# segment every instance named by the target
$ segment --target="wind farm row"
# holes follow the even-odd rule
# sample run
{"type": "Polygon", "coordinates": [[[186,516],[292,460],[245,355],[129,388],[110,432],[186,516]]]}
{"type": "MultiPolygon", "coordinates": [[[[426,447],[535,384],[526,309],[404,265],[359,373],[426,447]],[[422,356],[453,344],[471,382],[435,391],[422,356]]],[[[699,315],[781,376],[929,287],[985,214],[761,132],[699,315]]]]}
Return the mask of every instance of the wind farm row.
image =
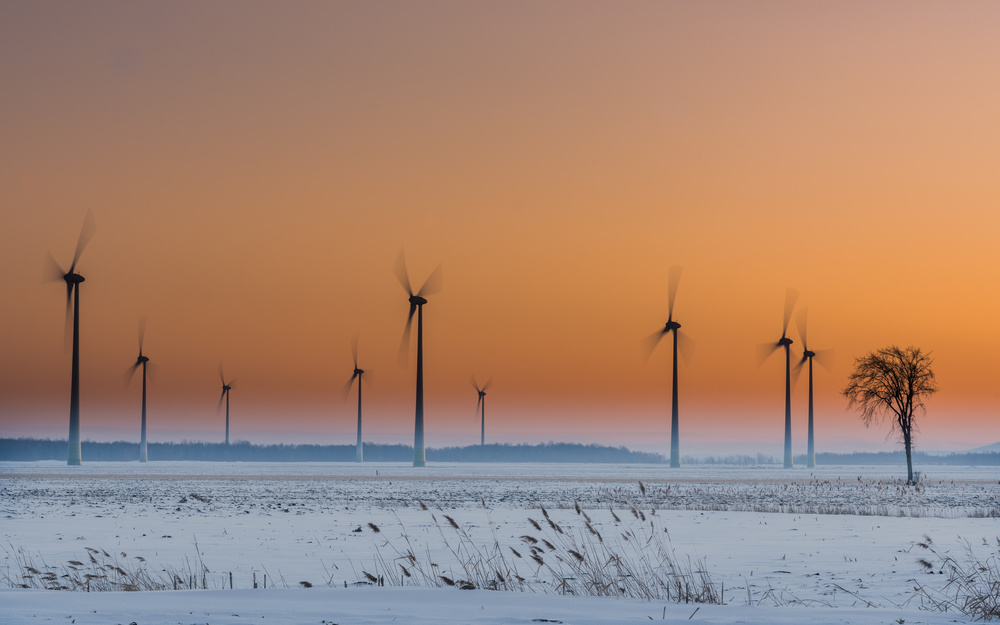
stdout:
{"type": "MultiPolygon", "coordinates": [[[[792,468],[791,395],[793,382],[804,368],[808,368],[808,441],[807,466],[815,467],[815,438],[813,396],[813,361],[823,364],[830,351],[811,351],[807,341],[807,314],[805,309],[798,310],[797,323],[803,348],[802,356],[793,366],[789,328],[799,294],[791,288],[786,293],[781,337],[775,342],[758,346],[758,361],[762,363],[783,347],[785,359],[784,467],[792,468]]],[[[408,363],[414,316],[416,316],[417,334],[413,459],[414,468],[426,465],[424,422],[423,312],[429,296],[441,291],[442,267],[438,266],[415,292],[412,287],[404,255],[401,250],[392,269],[408,297],[409,308],[400,345],[399,358],[402,367],[408,363]]],[[[72,359],[69,436],[67,461],[69,465],[81,465],[80,412],[80,290],[85,278],[76,271],[81,255],[96,231],[95,219],[89,213],[84,222],[70,266],[65,271],[50,254],[50,278],[65,281],[67,292],[66,307],[67,333],[72,332],[72,359]]],[[[680,467],[680,415],[678,354],[687,362],[695,343],[683,332],[674,312],[682,271],[681,266],[670,267],[667,297],[668,317],[663,327],[646,338],[644,344],[647,360],[666,335],[672,335],[672,369],[670,467],[680,467]]],[[[144,353],[145,321],[139,320],[139,351],[136,360],[126,373],[127,382],[141,369],[142,387],[139,462],[148,462],[146,398],[148,355],[144,353]]],[[[351,341],[354,370],[343,390],[345,401],[357,380],[357,420],[356,461],[363,462],[363,423],[362,384],[369,381],[359,363],[358,338],[356,334],[351,341]]],[[[480,419],[480,446],[486,446],[485,399],[493,379],[480,386],[474,375],[470,381],[477,394],[476,412],[480,419]]],[[[225,403],[225,445],[230,443],[230,396],[235,381],[226,377],[220,363],[219,374],[222,388],[217,410],[225,403]]]]}

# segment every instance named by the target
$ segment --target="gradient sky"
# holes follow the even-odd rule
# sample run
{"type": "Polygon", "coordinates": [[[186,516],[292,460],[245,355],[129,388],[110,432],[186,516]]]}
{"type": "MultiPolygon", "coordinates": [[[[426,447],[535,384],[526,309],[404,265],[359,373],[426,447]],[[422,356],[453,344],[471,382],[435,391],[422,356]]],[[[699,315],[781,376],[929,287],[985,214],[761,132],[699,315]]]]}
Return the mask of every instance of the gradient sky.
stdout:
{"type": "MultiPolygon", "coordinates": [[[[472,375],[495,379],[487,405],[487,439],[504,442],[568,440],[668,451],[670,362],[667,344],[644,363],[641,340],[666,322],[668,267],[684,265],[675,314],[698,347],[681,372],[681,453],[782,453],[784,364],[777,355],[758,368],[755,347],[780,337],[785,290],[796,286],[809,310],[811,348],[837,350],[831,368],[816,370],[817,451],[895,448],[885,428],[867,431],[839,393],[856,356],[888,344],[915,345],[932,352],[940,389],[921,418],[918,449],[964,449],[1000,441],[998,365],[1000,286],[1000,4],[991,2],[503,2],[7,2],[0,4],[0,299],[0,435],[67,437],[71,354],[63,347],[64,284],[41,281],[47,249],[67,267],[86,213],[92,210],[98,230],[80,261],[83,440],[139,439],[139,387],[123,388],[122,374],[135,358],[138,319],[147,316],[146,351],[158,369],[149,393],[150,440],[223,440],[217,365],[237,381],[232,394],[232,437],[251,441],[353,443],[355,406],[339,394],[351,372],[350,337],[360,333],[361,365],[374,375],[365,396],[366,440],[412,444],[414,365],[402,370],[395,361],[408,305],[391,267],[403,247],[416,285],[442,262],[445,288],[425,308],[427,446],[478,443],[472,375]]],[[[806,389],[803,378],[793,393],[793,450],[805,453],[806,389]]]]}

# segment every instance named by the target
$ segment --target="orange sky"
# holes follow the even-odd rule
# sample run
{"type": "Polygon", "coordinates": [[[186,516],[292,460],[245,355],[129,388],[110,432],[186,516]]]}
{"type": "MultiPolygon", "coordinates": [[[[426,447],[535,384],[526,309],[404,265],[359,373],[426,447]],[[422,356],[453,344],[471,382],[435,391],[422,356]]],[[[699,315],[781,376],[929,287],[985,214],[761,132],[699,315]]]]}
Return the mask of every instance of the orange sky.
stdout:
{"type": "MultiPolygon", "coordinates": [[[[70,357],[63,344],[63,285],[40,281],[47,249],[68,266],[85,213],[92,211],[99,229],[82,258],[82,435],[85,440],[138,439],[139,387],[122,388],[122,372],[135,360],[137,319],[148,315],[146,351],[159,370],[149,398],[150,440],[222,440],[217,363],[234,379],[232,436],[253,441],[353,443],[355,407],[338,394],[351,372],[350,337],[360,332],[362,366],[374,374],[365,398],[367,440],[412,443],[414,368],[399,369],[396,354],[408,306],[391,266],[405,247],[414,284],[443,262],[445,290],[425,308],[428,447],[479,442],[471,375],[495,378],[487,406],[487,440],[603,442],[666,452],[669,440],[669,350],[643,363],[640,342],[665,322],[668,266],[684,265],[675,314],[698,348],[681,373],[681,453],[782,452],[783,368],[779,356],[757,368],[754,346],[780,337],[784,290],[797,286],[809,311],[812,348],[837,350],[831,371],[817,369],[817,450],[893,449],[883,430],[866,430],[839,394],[854,358],[886,344],[916,345],[933,352],[939,385],[916,441],[922,449],[961,449],[1000,441],[998,354],[1000,170],[1000,5],[986,2],[442,3],[43,3],[0,4],[0,261],[6,272],[0,298],[0,435],[67,436],[70,357]]],[[[793,451],[805,453],[805,384],[794,394],[793,451]]]]}

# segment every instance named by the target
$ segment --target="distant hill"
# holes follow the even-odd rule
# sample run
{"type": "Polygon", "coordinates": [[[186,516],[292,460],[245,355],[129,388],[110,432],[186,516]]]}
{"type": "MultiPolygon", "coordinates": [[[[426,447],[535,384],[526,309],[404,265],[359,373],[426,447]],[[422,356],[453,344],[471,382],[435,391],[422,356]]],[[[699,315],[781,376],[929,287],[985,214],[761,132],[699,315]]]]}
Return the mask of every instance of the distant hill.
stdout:
{"type": "Polygon", "coordinates": [[[989,445],[972,449],[966,453],[1000,453],[1000,442],[989,445]]]}

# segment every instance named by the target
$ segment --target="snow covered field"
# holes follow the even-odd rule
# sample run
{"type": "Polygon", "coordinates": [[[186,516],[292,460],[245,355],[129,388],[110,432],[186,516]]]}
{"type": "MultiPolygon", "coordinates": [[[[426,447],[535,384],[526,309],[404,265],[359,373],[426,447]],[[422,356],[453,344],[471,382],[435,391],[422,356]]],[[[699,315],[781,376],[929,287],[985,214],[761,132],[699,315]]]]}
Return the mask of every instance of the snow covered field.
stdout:
{"type": "Polygon", "coordinates": [[[650,619],[710,623],[971,623],[963,614],[923,611],[913,586],[944,586],[944,576],[925,572],[917,560],[931,557],[916,544],[929,535],[938,551],[965,558],[964,540],[982,559],[997,550],[1000,473],[994,468],[930,467],[919,490],[902,488],[898,467],[747,468],[690,466],[674,469],[651,465],[443,464],[417,469],[401,464],[211,463],[87,463],[77,468],[54,462],[23,463],[0,462],[0,514],[7,578],[20,576],[15,559],[27,555],[35,563],[62,567],[72,560],[86,562],[91,553],[136,567],[140,556],[152,572],[199,570],[199,561],[209,570],[202,576],[209,589],[134,593],[95,593],[10,589],[0,590],[0,623],[261,623],[640,623],[650,619]],[[574,502],[614,549],[632,549],[620,535],[666,537],[677,561],[706,569],[725,606],[567,595],[530,560],[525,535],[544,537],[530,522],[544,522],[541,507],[580,545],[596,544],[574,502]],[[412,587],[392,560],[409,547],[444,576],[462,580],[461,563],[471,544],[501,552],[525,581],[526,593],[412,587]],[[365,573],[389,576],[384,587],[366,585],[365,573]]]}

